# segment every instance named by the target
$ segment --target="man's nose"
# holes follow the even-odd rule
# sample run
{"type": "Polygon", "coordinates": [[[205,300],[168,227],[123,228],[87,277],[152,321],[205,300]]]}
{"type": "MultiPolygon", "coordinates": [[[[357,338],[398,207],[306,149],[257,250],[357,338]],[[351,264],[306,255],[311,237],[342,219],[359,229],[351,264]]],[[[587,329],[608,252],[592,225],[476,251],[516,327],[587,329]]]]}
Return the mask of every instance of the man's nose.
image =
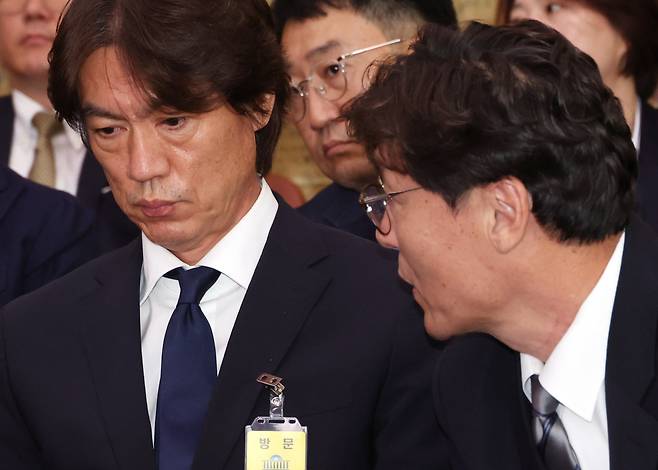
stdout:
{"type": "Polygon", "coordinates": [[[311,128],[317,131],[322,129],[329,123],[336,120],[340,115],[340,106],[337,102],[331,101],[322,96],[316,89],[311,89],[310,93],[307,95],[306,110],[306,118],[308,121],[311,128]]]}
{"type": "Polygon", "coordinates": [[[142,131],[133,131],[129,140],[129,176],[134,180],[141,182],[148,181],[167,174],[169,170],[169,162],[163,147],[159,144],[157,136],[151,133],[142,131]]]}
{"type": "Polygon", "coordinates": [[[23,11],[26,16],[32,18],[46,18],[50,17],[54,15],[59,15],[60,11],[55,11],[54,4],[58,3],[54,2],[45,0],[24,0],[24,6],[23,11]]]}

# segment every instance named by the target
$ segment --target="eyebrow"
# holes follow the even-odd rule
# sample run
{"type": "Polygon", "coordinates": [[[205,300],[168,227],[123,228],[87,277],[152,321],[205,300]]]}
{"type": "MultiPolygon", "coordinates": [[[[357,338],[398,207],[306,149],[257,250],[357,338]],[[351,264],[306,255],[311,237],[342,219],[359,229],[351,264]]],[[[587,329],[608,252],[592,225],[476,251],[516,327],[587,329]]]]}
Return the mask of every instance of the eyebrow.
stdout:
{"type": "Polygon", "coordinates": [[[305,60],[309,61],[317,57],[326,53],[332,49],[338,48],[342,44],[337,40],[330,40],[322,45],[308,51],[304,56],[305,60]]]}
{"type": "Polygon", "coordinates": [[[84,104],[81,109],[81,113],[84,119],[91,117],[95,117],[104,118],[115,120],[124,120],[125,118],[100,107],[90,104],[84,104]]]}
{"type": "MultiPolygon", "coordinates": [[[[84,120],[90,117],[104,118],[114,120],[126,121],[127,119],[125,116],[119,115],[112,112],[106,109],[89,103],[84,103],[81,109],[81,113],[84,120]]],[[[140,111],[138,118],[145,118],[150,115],[155,111],[149,108],[148,108],[140,111]]]]}

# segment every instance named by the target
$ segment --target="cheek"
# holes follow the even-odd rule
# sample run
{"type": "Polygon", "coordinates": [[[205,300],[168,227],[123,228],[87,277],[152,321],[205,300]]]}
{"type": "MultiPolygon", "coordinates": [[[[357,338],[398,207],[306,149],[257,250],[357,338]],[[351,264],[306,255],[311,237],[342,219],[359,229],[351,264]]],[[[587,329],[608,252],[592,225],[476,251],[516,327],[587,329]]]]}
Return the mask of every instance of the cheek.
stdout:
{"type": "Polygon", "coordinates": [[[320,140],[320,133],[316,131],[311,128],[308,122],[308,118],[304,118],[306,119],[301,122],[295,125],[296,129],[306,146],[313,148],[319,144],[320,140]]]}

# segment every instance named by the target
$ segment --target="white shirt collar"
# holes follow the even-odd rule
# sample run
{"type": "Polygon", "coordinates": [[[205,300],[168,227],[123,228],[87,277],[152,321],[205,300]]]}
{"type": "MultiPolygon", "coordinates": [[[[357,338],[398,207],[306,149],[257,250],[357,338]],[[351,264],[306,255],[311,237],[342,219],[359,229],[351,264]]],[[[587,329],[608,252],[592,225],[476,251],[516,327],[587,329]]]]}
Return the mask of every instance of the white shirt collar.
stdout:
{"type": "MultiPolygon", "coordinates": [[[[12,90],[12,102],[16,118],[16,122],[24,133],[29,135],[36,132],[32,125],[32,120],[38,112],[46,111],[42,105],[25,94],[18,90],[12,90]]],[[[76,151],[79,151],[85,146],[77,132],[70,127],[65,121],[63,124],[65,134],[72,148],[76,151]]]]}
{"type": "Polygon", "coordinates": [[[591,421],[599,392],[604,381],[607,355],[608,335],[621,266],[625,234],[622,235],[601,277],[581,306],[574,320],[545,363],[528,354],[520,353],[522,383],[527,399],[531,399],[530,377],[534,374],[538,374],[543,387],[563,405],[587,421],[591,421]]]}
{"type": "Polygon", "coordinates": [[[641,116],[642,102],[638,97],[636,108],[632,138],[633,143],[637,152],[639,152],[640,148],[641,128],[641,116]]]}
{"type": "MultiPolygon", "coordinates": [[[[196,266],[204,266],[213,268],[230,278],[244,289],[248,288],[263,250],[278,208],[278,204],[266,182],[263,178],[260,194],[251,208],[239,222],[199,261],[196,266]]],[[[187,269],[193,267],[186,264],[165,248],[152,242],[142,232],[143,261],[142,274],[140,289],[140,305],[146,300],[161,277],[171,270],[180,267],[187,269]]]]}

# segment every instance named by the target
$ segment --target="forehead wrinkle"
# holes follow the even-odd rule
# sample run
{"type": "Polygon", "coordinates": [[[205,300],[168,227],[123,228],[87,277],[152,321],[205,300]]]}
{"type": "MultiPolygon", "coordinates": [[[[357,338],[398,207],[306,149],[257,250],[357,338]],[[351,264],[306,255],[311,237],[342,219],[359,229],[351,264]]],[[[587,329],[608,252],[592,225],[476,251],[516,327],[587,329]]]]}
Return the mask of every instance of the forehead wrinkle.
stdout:
{"type": "Polygon", "coordinates": [[[86,103],[87,108],[95,115],[108,117],[112,116],[116,119],[123,119],[119,116],[128,116],[117,95],[123,95],[128,97],[128,105],[134,102],[136,97],[139,101],[139,107],[131,113],[135,119],[144,119],[152,114],[153,110],[149,103],[148,95],[148,91],[144,89],[132,75],[126,65],[122,62],[118,53],[115,47],[106,47],[102,52],[103,70],[105,82],[108,90],[111,94],[115,105],[119,111],[119,115],[110,110],[105,109],[97,104],[89,102],[86,103]],[[115,68],[110,68],[110,62],[114,62],[115,68]],[[114,73],[114,79],[111,77],[114,73]],[[97,113],[92,111],[100,111],[97,113]]]}
{"type": "Polygon", "coordinates": [[[304,58],[307,61],[311,61],[325,54],[333,49],[339,48],[341,45],[340,40],[332,39],[325,42],[325,43],[310,50],[305,53],[304,58]]]}

